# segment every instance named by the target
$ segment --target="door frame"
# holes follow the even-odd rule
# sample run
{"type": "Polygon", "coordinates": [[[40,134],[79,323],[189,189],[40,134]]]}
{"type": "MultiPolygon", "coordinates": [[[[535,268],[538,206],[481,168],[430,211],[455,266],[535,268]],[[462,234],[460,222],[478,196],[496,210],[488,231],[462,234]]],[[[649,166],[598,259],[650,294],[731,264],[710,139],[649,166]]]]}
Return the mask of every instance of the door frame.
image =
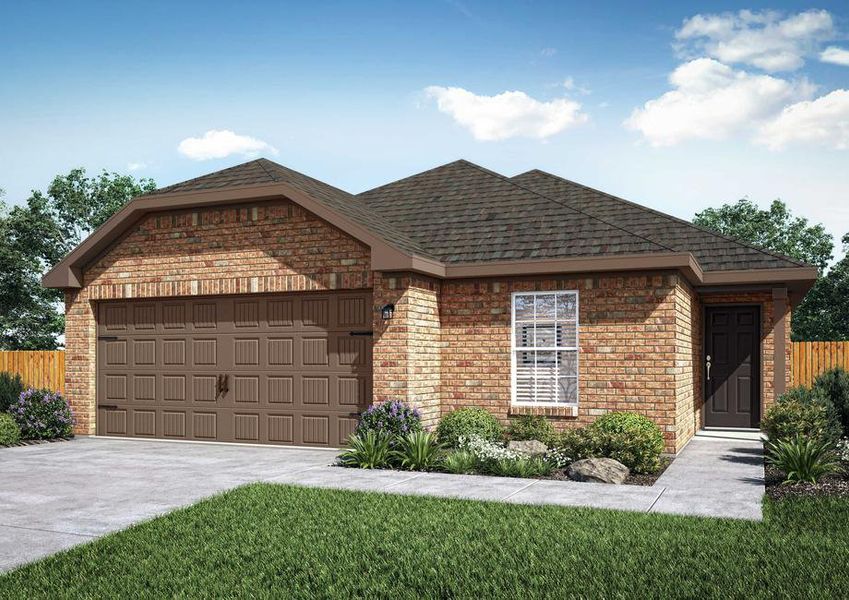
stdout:
{"type": "Polygon", "coordinates": [[[752,409],[752,422],[749,427],[754,429],[760,426],[763,397],[762,389],[763,385],[763,329],[762,325],[763,311],[763,305],[759,303],[746,302],[732,303],[707,303],[701,302],[702,306],[701,315],[701,339],[699,356],[700,362],[695,366],[701,370],[702,386],[702,404],[700,410],[702,429],[706,428],[706,410],[708,399],[708,392],[707,379],[705,375],[705,361],[707,353],[707,313],[710,308],[754,308],[757,314],[756,323],[756,331],[758,342],[758,360],[753,362],[757,372],[757,377],[753,378],[755,382],[755,390],[752,409]]]}

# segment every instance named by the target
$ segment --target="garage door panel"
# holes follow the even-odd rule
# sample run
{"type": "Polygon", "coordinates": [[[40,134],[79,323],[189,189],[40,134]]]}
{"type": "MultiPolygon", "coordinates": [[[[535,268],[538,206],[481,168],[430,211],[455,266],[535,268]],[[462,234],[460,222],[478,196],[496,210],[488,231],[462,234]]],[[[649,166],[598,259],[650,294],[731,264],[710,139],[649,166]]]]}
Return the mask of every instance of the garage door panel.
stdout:
{"type": "Polygon", "coordinates": [[[371,329],[371,294],[361,292],[311,293],[108,302],[98,304],[98,433],[155,438],[231,441],[258,443],[337,446],[343,443],[356,425],[357,415],[371,400],[371,336],[362,335],[371,329]]]}

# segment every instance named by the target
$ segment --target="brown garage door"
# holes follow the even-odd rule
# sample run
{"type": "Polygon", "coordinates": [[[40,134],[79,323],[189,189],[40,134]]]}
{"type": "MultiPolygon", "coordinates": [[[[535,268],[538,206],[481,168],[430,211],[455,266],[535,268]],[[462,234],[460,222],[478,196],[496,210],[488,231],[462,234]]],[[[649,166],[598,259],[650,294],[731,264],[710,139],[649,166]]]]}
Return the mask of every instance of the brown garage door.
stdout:
{"type": "Polygon", "coordinates": [[[199,298],[174,300],[102,302],[98,306],[97,434],[134,437],[327,446],[340,446],[356,425],[356,415],[370,403],[372,382],[371,293],[290,294],[199,298]]]}

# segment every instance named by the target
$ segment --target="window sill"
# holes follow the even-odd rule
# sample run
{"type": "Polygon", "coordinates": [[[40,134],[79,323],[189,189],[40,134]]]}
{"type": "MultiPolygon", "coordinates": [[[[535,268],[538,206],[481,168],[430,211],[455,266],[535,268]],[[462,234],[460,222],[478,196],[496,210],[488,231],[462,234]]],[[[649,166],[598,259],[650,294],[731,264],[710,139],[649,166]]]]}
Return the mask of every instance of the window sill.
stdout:
{"type": "Polygon", "coordinates": [[[573,418],[578,416],[578,406],[572,405],[563,406],[553,405],[524,405],[512,404],[509,410],[509,416],[538,415],[549,417],[566,417],[573,418]]]}

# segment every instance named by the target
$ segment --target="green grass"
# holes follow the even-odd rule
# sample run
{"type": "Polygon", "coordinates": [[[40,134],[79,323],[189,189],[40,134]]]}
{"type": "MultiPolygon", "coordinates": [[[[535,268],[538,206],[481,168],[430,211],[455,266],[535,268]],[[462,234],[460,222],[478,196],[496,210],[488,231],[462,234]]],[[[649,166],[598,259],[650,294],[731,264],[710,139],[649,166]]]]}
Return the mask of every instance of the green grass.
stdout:
{"type": "Polygon", "coordinates": [[[256,483],[24,567],[0,578],[0,598],[69,597],[338,597],[361,596],[401,598],[424,597],[632,596],[645,597],[842,597],[849,588],[849,500],[799,500],[765,504],[766,520],[759,523],[550,507],[538,507],[336,491],[256,483]]]}

